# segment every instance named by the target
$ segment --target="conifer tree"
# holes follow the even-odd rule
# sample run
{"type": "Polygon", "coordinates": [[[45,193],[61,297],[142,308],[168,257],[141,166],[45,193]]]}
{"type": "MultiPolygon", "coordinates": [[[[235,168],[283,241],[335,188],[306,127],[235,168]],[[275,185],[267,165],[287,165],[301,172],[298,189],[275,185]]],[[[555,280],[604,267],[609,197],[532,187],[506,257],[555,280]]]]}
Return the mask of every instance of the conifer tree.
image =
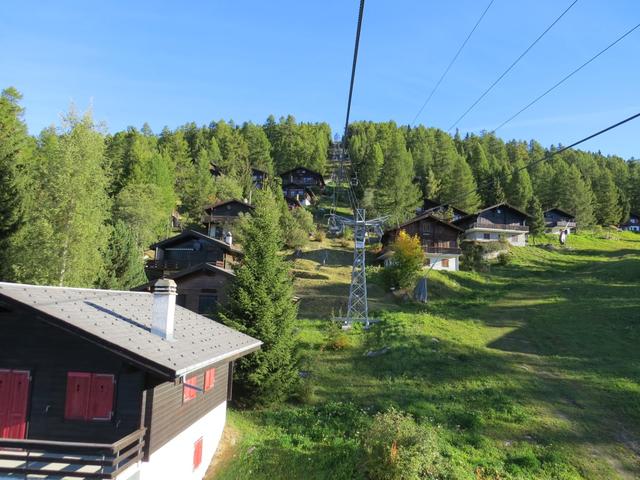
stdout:
{"type": "Polygon", "coordinates": [[[127,290],[146,282],[142,251],[130,227],[119,219],[111,229],[108,249],[105,254],[105,268],[101,274],[97,285],[99,288],[127,290]]]}
{"type": "Polygon", "coordinates": [[[260,351],[236,361],[235,375],[237,399],[244,404],[269,404],[285,400],[299,380],[294,356],[295,342],[293,330],[297,309],[293,301],[293,289],[288,264],[279,254],[282,241],[279,226],[279,211],[273,194],[267,189],[256,194],[255,209],[248,221],[243,222],[244,256],[243,262],[236,271],[236,278],[230,291],[228,308],[220,315],[226,324],[264,342],[260,351]]]}
{"type": "Polygon", "coordinates": [[[539,235],[544,232],[545,225],[544,214],[540,203],[537,197],[535,195],[530,198],[527,208],[527,212],[531,218],[527,222],[529,229],[530,235],[535,236],[539,235]]]}
{"type": "Polygon", "coordinates": [[[620,220],[622,215],[622,207],[618,193],[618,190],[613,180],[611,172],[607,168],[602,168],[593,181],[593,190],[595,198],[595,214],[598,224],[606,226],[617,224],[620,220]]]}

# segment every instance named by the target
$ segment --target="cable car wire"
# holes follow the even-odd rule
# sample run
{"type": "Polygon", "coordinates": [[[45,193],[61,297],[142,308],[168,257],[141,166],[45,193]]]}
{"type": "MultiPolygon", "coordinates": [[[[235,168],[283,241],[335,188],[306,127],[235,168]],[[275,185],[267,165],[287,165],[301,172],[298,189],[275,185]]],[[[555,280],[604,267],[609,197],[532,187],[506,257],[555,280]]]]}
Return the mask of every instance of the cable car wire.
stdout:
{"type": "Polygon", "coordinates": [[[475,100],[457,119],[448,129],[449,132],[458,125],[461,120],[465,118],[468,113],[504,78],[520,61],[565,15],[579,0],[575,0],[538,36],[523,52],[522,52],[500,76],[475,100]]]}
{"type": "Polygon", "coordinates": [[[471,30],[453,57],[423,104],[418,111],[410,124],[414,124],[425,108],[428,104],[453,65],[462,51],[477,28],[492,5],[495,0],[491,0],[480,16],[471,30]]]}

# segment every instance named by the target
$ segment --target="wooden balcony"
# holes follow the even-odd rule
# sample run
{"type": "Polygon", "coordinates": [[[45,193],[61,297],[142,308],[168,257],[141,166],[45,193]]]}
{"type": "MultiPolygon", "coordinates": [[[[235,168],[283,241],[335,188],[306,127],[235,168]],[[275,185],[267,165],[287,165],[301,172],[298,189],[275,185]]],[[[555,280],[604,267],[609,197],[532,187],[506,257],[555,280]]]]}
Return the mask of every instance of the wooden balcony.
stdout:
{"type": "Polygon", "coordinates": [[[441,247],[427,246],[423,246],[423,251],[428,254],[446,254],[461,255],[461,249],[457,247],[441,247]]]}
{"type": "Polygon", "coordinates": [[[575,221],[547,221],[546,223],[545,221],[545,226],[551,228],[555,227],[564,228],[576,228],[577,225],[575,221]]]}
{"type": "Polygon", "coordinates": [[[7,473],[21,476],[15,478],[31,478],[30,475],[47,478],[62,478],[114,479],[132,465],[142,460],[143,456],[144,438],[146,429],[142,428],[111,444],[71,442],[27,439],[22,440],[10,439],[0,439],[0,474],[7,473]]]}
{"type": "Polygon", "coordinates": [[[177,271],[203,264],[204,263],[210,263],[222,268],[227,268],[223,260],[205,262],[201,259],[182,259],[180,260],[150,260],[145,263],[145,268],[149,270],[170,271],[177,271]]]}
{"type": "Polygon", "coordinates": [[[468,227],[468,229],[496,230],[516,231],[529,232],[529,227],[524,225],[516,224],[503,224],[485,223],[481,223],[475,222],[468,227]]]}

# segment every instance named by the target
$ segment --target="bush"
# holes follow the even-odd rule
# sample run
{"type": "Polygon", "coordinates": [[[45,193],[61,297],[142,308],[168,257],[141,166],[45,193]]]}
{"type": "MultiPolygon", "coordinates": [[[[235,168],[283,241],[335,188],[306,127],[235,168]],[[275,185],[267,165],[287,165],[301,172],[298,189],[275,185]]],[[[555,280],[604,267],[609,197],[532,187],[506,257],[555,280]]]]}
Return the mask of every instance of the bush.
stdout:
{"type": "Polygon", "coordinates": [[[461,269],[468,271],[477,271],[481,272],[489,270],[489,264],[483,257],[486,250],[479,243],[471,242],[462,242],[462,248],[461,269]]]}
{"type": "Polygon", "coordinates": [[[401,230],[398,236],[391,245],[390,249],[394,252],[391,265],[386,268],[385,277],[389,287],[394,287],[407,288],[414,282],[417,276],[424,266],[425,256],[418,237],[409,235],[401,230]]]}
{"type": "Polygon", "coordinates": [[[324,349],[333,350],[343,350],[351,346],[351,339],[347,333],[343,331],[338,321],[329,321],[325,329],[326,335],[326,340],[324,344],[324,349]]]}
{"type": "Polygon", "coordinates": [[[503,252],[497,255],[497,264],[501,266],[506,266],[510,264],[512,260],[512,256],[508,253],[507,252],[503,252]]]}
{"type": "Polygon", "coordinates": [[[320,228],[318,228],[314,236],[314,240],[317,242],[323,242],[326,238],[326,232],[324,229],[320,228]]]}
{"type": "Polygon", "coordinates": [[[380,413],[375,416],[371,426],[363,435],[364,468],[369,479],[374,480],[402,480],[435,479],[443,477],[444,464],[437,445],[437,437],[433,429],[424,425],[418,425],[410,415],[391,409],[384,413],[380,413]]]}

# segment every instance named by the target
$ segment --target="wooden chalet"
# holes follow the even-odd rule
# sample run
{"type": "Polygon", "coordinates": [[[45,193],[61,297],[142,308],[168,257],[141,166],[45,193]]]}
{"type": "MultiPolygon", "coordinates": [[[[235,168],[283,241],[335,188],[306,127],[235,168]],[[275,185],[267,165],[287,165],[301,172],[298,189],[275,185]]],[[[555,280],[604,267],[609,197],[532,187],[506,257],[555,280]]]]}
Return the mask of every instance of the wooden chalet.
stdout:
{"type": "Polygon", "coordinates": [[[209,236],[219,240],[224,240],[229,232],[233,235],[234,225],[238,219],[240,214],[248,214],[255,210],[253,206],[245,202],[238,200],[229,200],[220,202],[207,206],[204,210],[205,214],[202,221],[206,228],[209,236]]]}
{"type": "Polygon", "coordinates": [[[145,269],[148,280],[153,280],[185,269],[206,263],[210,263],[226,270],[233,270],[234,266],[242,255],[241,251],[232,245],[223,241],[193,230],[186,230],[175,236],[156,243],[149,247],[155,251],[155,258],[146,262],[145,269]]]}
{"type": "Polygon", "coordinates": [[[293,185],[301,187],[313,188],[321,191],[324,190],[325,184],[323,176],[319,173],[304,167],[297,167],[280,174],[282,181],[283,188],[288,185],[293,185]]]}
{"type": "Polygon", "coordinates": [[[429,199],[425,199],[422,206],[421,214],[428,213],[443,219],[447,221],[453,221],[468,215],[468,213],[454,207],[448,204],[443,204],[429,199]],[[452,219],[445,218],[448,213],[452,213],[452,219]]]}
{"type": "Polygon", "coordinates": [[[252,182],[253,186],[258,189],[262,189],[266,181],[268,176],[268,172],[255,168],[251,168],[251,172],[252,182]]]}
{"type": "Polygon", "coordinates": [[[290,208],[301,207],[306,207],[312,205],[316,198],[313,192],[310,188],[292,184],[283,186],[283,195],[290,208]]]}
{"type": "Polygon", "coordinates": [[[574,233],[577,225],[575,220],[575,216],[565,211],[558,208],[552,208],[544,212],[545,227],[548,232],[558,234],[562,231],[568,231],[568,233],[574,233]]]}
{"type": "Polygon", "coordinates": [[[154,293],[101,290],[0,283],[0,319],[3,334],[0,338],[0,478],[157,480],[162,479],[202,480],[215,452],[225,424],[226,404],[230,397],[233,361],[258,349],[262,342],[176,305],[175,283],[164,279],[157,282],[154,293]]]}
{"type": "Polygon", "coordinates": [[[386,230],[382,237],[383,253],[379,258],[387,265],[391,263],[393,254],[389,247],[401,230],[412,236],[418,236],[427,260],[426,264],[438,270],[458,270],[461,251],[459,244],[459,237],[463,233],[462,229],[430,213],[423,213],[392,229],[386,230]]]}
{"type": "Polygon", "coordinates": [[[525,246],[529,229],[525,222],[530,218],[528,214],[520,210],[505,203],[501,203],[484,209],[476,213],[468,215],[451,222],[464,230],[464,240],[484,242],[504,240],[515,246],[525,246]]]}
{"type": "MultiPolygon", "coordinates": [[[[234,272],[215,265],[211,263],[202,263],[170,274],[163,277],[173,280],[177,286],[176,304],[199,314],[210,316],[215,316],[220,306],[227,305],[228,291],[235,277],[234,272]]],[[[152,292],[154,283],[152,281],[135,288],[132,290],[152,292]]]]}
{"type": "Polygon", "coordinates": [[[631,213],[628,220],[624,223],[620,225],[620,229],[627,231],[640,232],[640,215],[633,213],[631,213]]]}

